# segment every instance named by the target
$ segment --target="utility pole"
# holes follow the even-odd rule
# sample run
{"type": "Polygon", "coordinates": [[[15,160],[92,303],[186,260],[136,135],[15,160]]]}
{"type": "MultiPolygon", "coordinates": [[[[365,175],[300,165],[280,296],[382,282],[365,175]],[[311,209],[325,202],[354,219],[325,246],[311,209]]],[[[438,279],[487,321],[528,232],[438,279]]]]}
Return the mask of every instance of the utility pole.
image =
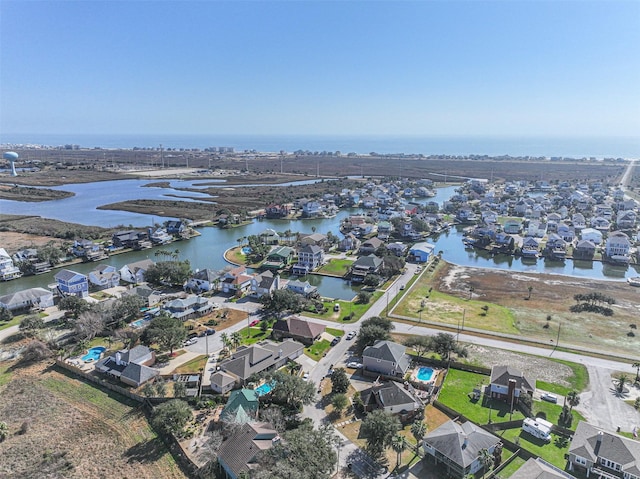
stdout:
{"type": "Polygon", "coordinates": [[[164,161],[163,150],[163,146],[164,145],[160,144],[160,148],[161,162],[161,168],[164,169],[164,161]]]}

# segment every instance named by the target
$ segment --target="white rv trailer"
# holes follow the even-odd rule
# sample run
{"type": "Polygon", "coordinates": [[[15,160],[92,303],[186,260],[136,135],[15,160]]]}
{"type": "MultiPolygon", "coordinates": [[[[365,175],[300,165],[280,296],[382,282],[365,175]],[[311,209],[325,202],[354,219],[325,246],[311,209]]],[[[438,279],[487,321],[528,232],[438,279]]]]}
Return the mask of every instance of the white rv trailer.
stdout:
{"type": "Polygon", "coordinates": [[[545,441],[551,441],[551,432],[553,424],[550,422],[540,418],[525,418],[522,426],[522,430],[532,435],[537,438],[541,439],[545,441]]]}

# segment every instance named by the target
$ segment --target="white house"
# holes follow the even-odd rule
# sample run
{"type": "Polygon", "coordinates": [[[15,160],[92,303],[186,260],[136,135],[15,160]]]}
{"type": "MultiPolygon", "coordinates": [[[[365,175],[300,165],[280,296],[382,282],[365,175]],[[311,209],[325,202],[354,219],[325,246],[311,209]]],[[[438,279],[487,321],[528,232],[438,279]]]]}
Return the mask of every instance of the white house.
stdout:
{"type": "Polygon", "coordinates": [[[590,241],[596,245],[602,244],[603,238],[603,233],[595,228],[586,228],[581,231],[581,239],[590,241]]]}
{"type": "Polygon", "coordinates": [[[631,260],[629,254],[631,245],[629,237],[623,232],[619,231],[611,232],[605,243],[605,253],[608,258],[614,261],[627,263],[631,260]]]}

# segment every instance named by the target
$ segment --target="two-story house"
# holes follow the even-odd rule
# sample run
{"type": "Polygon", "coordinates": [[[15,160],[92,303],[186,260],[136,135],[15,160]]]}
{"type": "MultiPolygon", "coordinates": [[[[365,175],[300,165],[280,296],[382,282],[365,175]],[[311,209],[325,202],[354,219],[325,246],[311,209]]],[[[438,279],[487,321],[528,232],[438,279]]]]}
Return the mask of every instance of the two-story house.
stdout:
{"type": "Polygon", "coordinates": [[[322,265],[324,260],[324,251],[320,246],[314,245],[304,245],[298,252],[298,258],[297,262],[293,267],[293,273],[297,275],[303,276],[307,274],[322,265]]]}
{"type": "Polygon", "coordinates": [[[403,377],[409,367],[410,363],[409,357],[406,353],[406,346],[390,341],[377,340],[374,345],[365,348],[362,355],[363,361],[363,373],[371,375],[382,375],[392,377],[403,377]]]}
{"type": "Polygon", "coordinates": [[[631,243],[629,238],[623,231],[617,231],[610,233],[605,242],[605,252],[607,259],[614,262],[627,263],[630,261],[630,254],[631,243]]]}
{"type": "Polygon", "coordinates": [[[0,248],[0,280],[6,281],[18,278],[23,275],[22,274],[21,270],[15,265],[11,257],[4,248],[0,248]]]}
{"type": "Polygon", "coordinates": [[[120,282],[120,274],[114,266],[104,264],[100,264],[89,273],[88,278],[90,283],[97,288],[101,289],[112,288],[118,286],[120,282]]]}
{"type": "Polygon", "coordinates": [[[58,290],[62,296],[73,295],[83,298],[87,297],[89,294],[89,288],[87,276],[77,272],[65,269],[55,273],[54,277],[58,290]]]}
{"type": "Polygon", "coordinates": [[[489,389],[491,398],[503,400],[510,404],[517,404],[519,398],[525,393],[532,397],[535,390],[536,380],[526,375],[520,370],[511,366],[506,365],[492,366],[489,389]]]}
{"type": "Polygon", "coordinates": [[[152,260],[148,259],[128,264],[122,267],[119,271],[121,279],[126,282],[135,284],[140,283],[145,281],[145,275],[148,269],[155,264],[152,260]]]}

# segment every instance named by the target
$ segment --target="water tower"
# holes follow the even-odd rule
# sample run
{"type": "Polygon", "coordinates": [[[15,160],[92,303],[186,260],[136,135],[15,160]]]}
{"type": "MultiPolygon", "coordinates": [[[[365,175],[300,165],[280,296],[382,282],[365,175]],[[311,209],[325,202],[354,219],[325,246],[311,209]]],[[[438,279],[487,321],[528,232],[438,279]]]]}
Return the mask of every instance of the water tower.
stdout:
{"type": "Polygon", "coordinates": [[[9,161],[11,166],[11,176],[17,176],[17,173],[15,167],[15,162],[19,157],[20,156],[16,153],[11,151],[8,151],[3,154],[4,159],[9,161]]]}

